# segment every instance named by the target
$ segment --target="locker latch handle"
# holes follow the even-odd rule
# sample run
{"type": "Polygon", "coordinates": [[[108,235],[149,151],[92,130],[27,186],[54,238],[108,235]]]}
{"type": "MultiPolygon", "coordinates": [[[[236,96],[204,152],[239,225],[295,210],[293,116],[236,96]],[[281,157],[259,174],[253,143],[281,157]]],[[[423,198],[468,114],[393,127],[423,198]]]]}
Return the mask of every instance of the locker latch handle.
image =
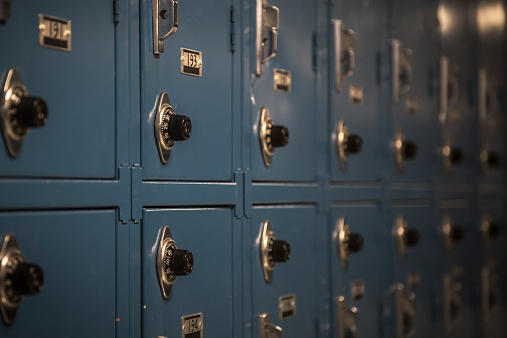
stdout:
{"type": "Polygon", "coordinates": [[[355,69],[355,53],[354,49],[355,33],[352,29],[346,29],[342,20],[333,19],[331,21],[333,34],[335,71],[335,89],[338,93],[342,90],[344,81],[353,76],[355,69]]]}
{"type": "Polygon", "coordinates": [[[152,0],[153,35],[153,42],[154,54],[157,55],[164,52],[164,40],[177,31],[178,25],[178,2],[174,0],[152,0]]]}
{"type": "Polygon", "coordinates": [[[278,45],[279,11],[279,9],[275,6],[267,4],[265,0],[256,0],[256,76],[262,76],[264,69],[264,63],[275,57],[277,55],[278,45]]]}
{"type": "Polygon", "coordinates": [[[259,338],[282,338],[283,329],[280,326],[270,323],[270,318],[269,314],[265,313],[261,313],[259,316],[259,338]]]}

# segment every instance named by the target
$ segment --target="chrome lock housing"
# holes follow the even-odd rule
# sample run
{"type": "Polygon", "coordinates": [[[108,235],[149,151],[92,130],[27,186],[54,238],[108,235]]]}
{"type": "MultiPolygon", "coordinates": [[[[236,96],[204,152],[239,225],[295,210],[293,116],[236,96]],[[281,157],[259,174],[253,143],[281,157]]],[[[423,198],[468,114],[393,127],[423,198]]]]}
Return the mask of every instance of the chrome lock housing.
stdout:
{"type": "Polygon", "coordinates": [[[407,291],[402,283],[395,284],[396,319],[396,338],[406,338],[411,336],[415,333],[416,329],[415,316],[415,302],[416,296],[414,292],[407,291]]]}
{"type": "Polygon", "coordinates": [[[406,219],[403,215],[399,215],[396,219],[393,230],[393,233],[395,237],[398,251],[400,258],[403,258],[408,248],[416,245],[419,241],[419,233],[416,229],[408,227],[408,223],[406,219]]]}
{"type": "Polygon", "coordinates": [[[25,259],[19,248],[15,237],[11,234],[7,234],[4,238],[0,254],[0,308],[4,323],[8,325],[12,324],[16,316],[17,310],[24,297],[28,295],[34,295],[40,293],[43,283],[43,272],[40,266],[34,264],[26,263],[25,259]]]}
{"type": "Polygon", "coordinates": [[[354,50],[355,32],[350,29],[346,29],[342,20],[335,19],[331,20],[334,42],[334,47],[335,81],[335,89],[337,92],[341,92],[345,80],[353,76],[355,68],[355,54],[354,50]]]}
{"type": "Polygon", "coordinates": [[[268,313],[262,313],[258,315],[259,325],[259,338],[282,338],[283,328],[270,322],[270,317],[268,313]]]}
{"type": "Polygon", "coordinates": [[[269,220],[265,220],[261,225],[259,237],[260,239],[260,260],[265,282],[269,283],[272,279],[272,274],[276,264],[286,262],[290,259],[290,255],[291,249],[290,244],[286,241],[277,239],[273,231],[269,220]]]}
{"type": "Polygon", "coordinates": [[[358,311],[357,307],[353,306],[349,306],[343,296],[336,297],[337,309],[337,320],[338,338],[356,338],[358,333],[358,327],[357,323],[358,315],[358,311]]]}
{"type": "Polygon", "coordinates": [[[450,114],[455,112],[459,97],[459,67],[455,64],[450,63],[448,58],[446,56],[442,56],[440,62],[440,109],[440,118],[441,122],[445,122],[450,114]]]}
{"type": "Polygon", "coordinates": [[[190,138],[192,126],[190,118],[184,115],[177,115],[172,107],[167,93],[163,92],[158,96],[155,108],[156,110],[156,114],[154,124],[155,137],[161,161],[164,165],[168,162],[171,151],[177,141],[184,141],[190,138]]]}
{"type": "Polygon", "coordinates": [[[464,159],[463,151],[459,147],[453,146],[447,141],[441,149],[441,154],[443,162],[444,170],[448,173],[450,173],[455,165],[458,165],[462,163],[464,159]]]}
{"type": "Polygon", "coordinates": [[[417,155],[418,149],[417,143],[407,140],[404,134],[400,130],[396,134],[394,142],[395,160],[398,169],[401,173],[404,169],[406,160],[414,159],[417,155]]]}
{"type": "Polygon", "coordinates": [[[264,163],[266,167],[270,167],[272,162],[272,158],[277,147],[283,147],[287,145],[289,141],[289,131],[287,127],[282,125],[275,125],[271,119],[269,111],[267,107],[262,107],[261,109],[259,125],[259,138],[261,151],[264,163]]]}
{"type": "Polygon", "coordinates": [[[256,0],[256,29],[255,33],[256,51],[256,74],[258,77],[262,75],[264,71],[264,64],[268,61],[276,56],[278,47],[279,10],[276,6],[269,5],[266,0],[256,0]]]}
{"type": "Polygon", "coordinates": [[[336,240],[338,248],[338,252],[340,260],[340,264],[342,269],[346,269],[348,264],[349,255],[352,253],[359,253],[362,249],[364,240],[362,235],[358,233],[351,232],[348,224],[346,224],[344,217],[340,217],[337,222],[336,227],[334,232],[334,236],[336,240]]]}
{"type": "Polygon", "coordinates": [[[498,153],[490,150],[486,147],[481,150],[480,155],[480,160],[482,169],[485,174],[489,169],[495,169],[499,167],[500,163],[500,157],[498,153]]]}
{"type": "Polygon", "coordinates": [[[447,214],[444,218],[442,225],[442,232],[444,239],[444,245],[447,250],[451,249],[453,245],[462,241],[464,236],[464,230],[462,226],[454,223],[447,214]]]}
{"type": "Polygon", "coordinates": [[[498,114],[501,112],[500,95],[498,89],[498,82],[489,77],[485,69],[479,69],[478,76],[478,108],[480,120],[484,123],[494,121],[488,121],[488,118],[498,114]]]}
{"type": "Polygon", "coordinates": [[[497,304],[498,300],[500,284],[499,283],[499,278],[498,274],[496,270],[496,262],[492,261],[485,266],[481,269],[481,289],[482,309],[484,321],[487,323],[490,314],[495,308],[497,304]]]}
{"type": "Polygon", "coordinates": [[[451,273],[445,274],[443,279],[444,295],[444,327],[446,334],[449,334],[454,326],[459,320],[461,318],[462,304],[462,285],[460,281],[462,272],[462,269],[456,266],[451,273]]]}
{"type": "Polygon", "coordinates": [[[0,120],[2,132],[8,152],[11,157],[16,157],[21,149],[23,141],[31,128],[39,128],[46,124],[48,117],[48,108],[43,98],[30,96],[26,87],[23,83],[19,72],[14,68],[10,68],[3,76],[0,97],[0,120]]]}
{"type": "Polygon", "coordinates": [[[153,46],[153,51],[155,55],[157,55],[164,52],[164,40],[177,31],[178,25],[178,2],[174,0],[152,0],[152,12],[153,46]]]}
{"type": "Polygon", "coordinates": [[[354,154],[360,153],[362,149],[362,145],[363,141],[361,136],[356,134],[350,134],[344,120],[340,120],[337,127],[336,134],[336,140],[339,162],[341,170],[345,170],[349,155],[354,154]]]}
{"type": "Polygon", "coordinates": [[[499,237],[499,236],[501,232],[501,228],[500,224],[496,223],[497,222],[492,221],[488,215],[484,215],[482,218],[480,226],[480,230],[482,234],[483,243],[487,248],[491,243],[491,241],[499,237]]]}
{"type": "Polygon", "coordinates": [[[190,274],[193,269],[193,255],[191,251],[179,249],[174,240],[170,228],[167,226],[163,226],[160,231],[159,236],[159,241],[156,265],[159,282],[163,298],[166,299],[169,297],[172,286],[178,276],[185,276],[190,274]]]}
{"type": "Polygon", "coordinates": [[[412,59],[413,53],[411,49],[403,47],[403,43],[399,40],[394,39],[391,43],[392,51],[392,78],[393,100],[394,104],[400,101],[402,95],[407,94],[410,90],[412,82],[412,59]]]}

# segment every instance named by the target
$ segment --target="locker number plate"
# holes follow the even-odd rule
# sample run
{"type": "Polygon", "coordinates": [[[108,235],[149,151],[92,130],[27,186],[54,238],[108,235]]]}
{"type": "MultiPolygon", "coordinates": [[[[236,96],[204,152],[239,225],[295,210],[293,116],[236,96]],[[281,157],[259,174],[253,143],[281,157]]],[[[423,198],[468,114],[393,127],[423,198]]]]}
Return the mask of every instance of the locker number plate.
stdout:
{"type": "Polygon", "coordinates": [[[39,41],[40,45],[46,47],[60,50],[69,51],[71,50],[72,34],[71,26],[71,22],[72,21],[49,16],[43,14],[39,14],[39,41]]]}
{"type": "Polygon", "coordinates": [[[193,76],[202,77],[202,52],[194,50],[187,49],[185,48],[181,48],[181,73],[193,76]]]}
{"type": "Polygon", "coordinates": [[[288,295],[286,295],[279,297],[279,313],[280,319],[284,319],[288,318],[293,317],[296,315],[296,295],[292,294],[288,295]]]}
{"type": "Polygon", "coordinates": [[[288,92],[292,91],[291,90],[291,74],[289,71],[275,68],[273,71],[273,79],[274,87],[275,91],[288,92]]]}
{"type": "Polygon", "coordinates": [[[181,317],[182,319],[182,338],[203,338],[203,313],[197,313],[181,317]]]}

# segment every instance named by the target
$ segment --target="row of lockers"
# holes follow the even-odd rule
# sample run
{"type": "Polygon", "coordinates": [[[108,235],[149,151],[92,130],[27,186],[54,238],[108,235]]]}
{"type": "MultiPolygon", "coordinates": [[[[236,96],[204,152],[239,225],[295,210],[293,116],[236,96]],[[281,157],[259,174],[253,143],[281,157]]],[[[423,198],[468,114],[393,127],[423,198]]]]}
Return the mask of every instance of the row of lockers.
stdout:
{"type": "Polygon", "coordinates": [[[228,1],[201,3],[160,2],[166,17],[160,20],[160,29],[169,30],[165,39],[155,38],[153,8],[158,2],[140,1],[139,6],[116,0],[113,5],[99,1],[82,5],[53,2],[11,3],[9,18],[1,26],[4,51],[1,61],[4,76],[13,67],[11,86],[23,84],[28,93],[44,99],[48,111],[47,120],[4,123],[4,136],[21,125],[19,136],[5,137],[6,146],[1,149],[1,176],[27,178],[113,179],[122,164],[140,164],[143,180],[233,181],[236,168],[249,169],[253,181],[317,182],[319,171],[329,171],[330,181],[376,181],[389,176],[395,181],[441,182],[445,183],[468,182],[479,176],[483,182],[498,182],[501,178],[498,167],[502,152],[502,62],[489,62],[491,54],[503,55],[502,44],[475,28],[469,9],[481,10],[480,4],[448,1],[381,1],[373,3],[305,2],[280,1],[276,3],[228,1]],[[168,122],[173,113],[187,117],[188,136],[165,130],[168,140],[157,138],[157,126],[164,117],[156,114],[164,91],[168,122]],[[69,44],[67,51],[44,42],[51,26],[68,35],[57,40],[69,44]],[[155,51],[154,40],[163,46],[163,51],[155,51]],[[185,66],[192,57],[197,66],[185,66]],[[266,127],[269,134],[260,135],[266,127]],[[23,137],[28,125],[30,133],[23,137]]]}

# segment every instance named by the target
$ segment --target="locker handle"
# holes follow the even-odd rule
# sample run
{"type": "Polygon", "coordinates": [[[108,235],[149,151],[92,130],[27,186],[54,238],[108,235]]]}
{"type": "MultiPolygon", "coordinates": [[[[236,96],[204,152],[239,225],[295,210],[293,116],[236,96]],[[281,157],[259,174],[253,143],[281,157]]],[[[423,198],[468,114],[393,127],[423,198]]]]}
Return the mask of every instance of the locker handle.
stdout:
{"type": "Polygon", "coordinates": [[[268,61],[272,59],[277,55],[278,45],[279,12],[279,9],[275,6],[267,4],[265,0],[256,0],[256,29],[255,33],[256,49],[256,76],[262,76],[264,69],[264,64],[268,61]],[[265,47],[269,39],[269,47],[265,47]],[[266,37],[265,29],[267,29],[268,33],[266,37]]]}
{"type": "Polygon", "coordinates": [[[152,0],[153,37],[153,42],[154,54],[157,55],[164,52],[164,40],[177,31],[179,18],[178,13],[178,2],[174,0],[152,0]]]}
{"type": "Polygon", "coordinates": [[[348,78],[353,76],[355,69],[355,53],[354,49],[355,33],[352,29],[345,29],[345,26],[342,20],[333,19],[331,20],[333,35],[334,52],[335,74],[335,91],[340,92],[343,87],[343,82],[348,78]]]}

